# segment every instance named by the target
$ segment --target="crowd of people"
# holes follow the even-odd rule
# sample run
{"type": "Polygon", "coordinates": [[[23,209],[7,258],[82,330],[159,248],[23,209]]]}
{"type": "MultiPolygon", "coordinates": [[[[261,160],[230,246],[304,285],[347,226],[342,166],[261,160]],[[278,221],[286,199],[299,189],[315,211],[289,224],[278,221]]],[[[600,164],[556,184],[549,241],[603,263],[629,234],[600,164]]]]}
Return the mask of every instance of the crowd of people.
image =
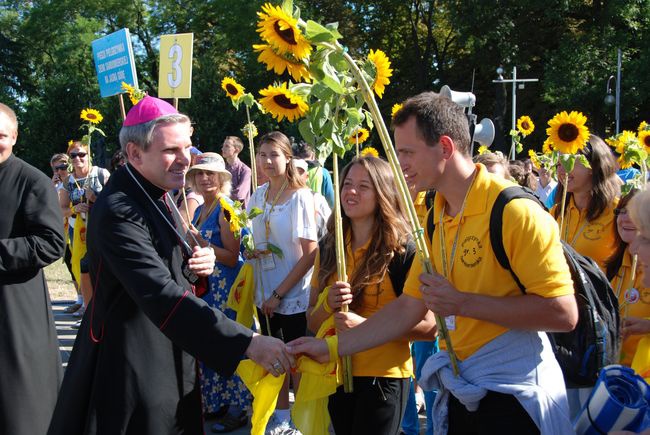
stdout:
{"type": "Polygon", "coordinates": [[[0,197],[10,209],[10,219],[0,218],[0,416],[0,433],[202,433],[205,418],[215,433],[229,433],[247,424],[253,397],[235,371],[240,361],[248,357],[273,376],[287,374],[265,433],[298,434],[291,416],[290,390],[298,391],[301,373],[293,369],[300,354],[321,362],[350,355],[353,392],[340,387],[329,397],[328,408],[334,434],[419,434],[418,407],[427,413],[426,433],[574,433],[571,419],[577,414],[546,332],[572,331],[578,321],[578,308],[562,242],[596,261],[611,282],[623,318],[621,364],[631,366],[641,338],[650,333],[650,193],[637,189],[622,197],[615,157],[602,139],[592,134],[581,152],[589,166],[577,160],[564,185],[552,176],[564,181],[564,168],[533,167],[529,162],[511,162],[495,152],[473,157],[468,121],[461,107],[439,94],[428,92],[409,98],[392,118],[395,148],[429,246],[434,273],[422,266],[391,167],[382,157],[356,156],[340,171],[339,194],[347,278],[339,278],[333,207],[335,194],[331,176],[307,144],[294,145],[284,133],[275,130],[259,137],[256,149],[257,180],[252,180],[251,169],[238,158],[244,143],[236,136],[225,137],[220,153],[202,152],[192,146],[190,119],[164,101],[146,96],[128,112],[119,135],[121,147],[108,171],[93,165],[88,145],[72,140],[66,153],[51,157],[52,181],[11,154],[19,127],[12,109],[0,104],[0,179],[5,181],[0,197]],[[79,296],[64,312],[79,316],[79,332],[63,379],[48,295],[41,269],[63,255],[79,296]],[[499,264],[489,236],[491,212],[498,195],[513,185],[522,185],[549,208],[523,197],[510,201],[503,210],[503,243],[512,271],[499,264]],[[246,261],[253,266],[256,322],[243,326],[227,303],[234,282],[246,261]],[[258,215],[242,230],[232,225],[232,212],[238,205],[258,215]],[[441,338],[434,314],[444,321],[453,349],[441,338]],[[337,334],[323,340],[321,331],[333,324],[337,334]],[[250,233],[254,249],[245,249],[242,239],[250,233]],[[566,207],[559,206],[566,190],[566,207]]]}

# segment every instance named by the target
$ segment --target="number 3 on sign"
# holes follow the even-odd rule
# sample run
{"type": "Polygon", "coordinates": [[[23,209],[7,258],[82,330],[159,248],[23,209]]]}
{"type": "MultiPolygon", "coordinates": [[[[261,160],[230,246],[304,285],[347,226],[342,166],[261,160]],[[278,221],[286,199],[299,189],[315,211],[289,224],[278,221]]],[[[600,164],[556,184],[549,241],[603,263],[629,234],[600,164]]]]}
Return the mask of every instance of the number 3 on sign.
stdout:
{"type": "Polygon", "coordinates": [[[178,88],[182,81],[182,70],[180,65],[182,60],[183,54],[182,48],[179,45],[175,44],[170,47],[168,58],[171,59],[171,64],[172,72],[167,74],[168,83],[171,88],[178,88]]]}
{"type": "Polygon", "coordinates": [[[191,92],[192,63],[193,49],[193,33],[186,34],[166,35],[161,36],[160,45],[159,91],[158,96],[161,98],[191,98],[191,92]]]}

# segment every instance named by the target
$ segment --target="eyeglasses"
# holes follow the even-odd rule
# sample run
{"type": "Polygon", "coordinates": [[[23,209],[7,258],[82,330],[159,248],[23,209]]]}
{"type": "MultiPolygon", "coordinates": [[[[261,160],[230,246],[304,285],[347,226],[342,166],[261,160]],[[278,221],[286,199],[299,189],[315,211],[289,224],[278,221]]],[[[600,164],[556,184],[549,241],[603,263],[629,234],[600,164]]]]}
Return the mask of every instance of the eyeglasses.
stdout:
{"type": "Polygon", "coordinates": [[[54,167],[54,170],[60,171],[63,170],[67,170],[68,166],[64,164],[62,165],[58,165],[54,167]]]}
{"type": "Polygon", "coordinates": [[[615,216],[626,215],[627,215],[628,212],[626,208],[615,208],[613,211],[615,216]]]}
{"type": "Polygon", "coordinates": [[[82,158],[86,157],[87,153],[83,152],[77,152],[79,153],[74,152],[70,152],[72,153],[69,153],[70,158],[73,159],[77,157],[82,158]]]}

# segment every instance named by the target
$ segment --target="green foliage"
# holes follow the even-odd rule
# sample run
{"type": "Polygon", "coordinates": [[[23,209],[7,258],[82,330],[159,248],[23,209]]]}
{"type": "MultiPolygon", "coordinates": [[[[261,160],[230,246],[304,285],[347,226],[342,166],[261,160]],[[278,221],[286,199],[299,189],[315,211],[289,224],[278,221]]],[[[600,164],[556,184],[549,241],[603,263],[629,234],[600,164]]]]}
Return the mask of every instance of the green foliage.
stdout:
{"type": "MultiPolygon", "coordinates": [[[[370,49],[382,49],[390,58],[394,72],[383,99],[378,102],[388,122],[391,106],[418,92],[439,89],[444,83],[461,92],[470,89],[475,72],[474,92],[477,96],[476,114],[501,121],[500,142],[491,148],[504,149],[510,126],[510,94],[500,104],[497,91],[511,92],[494,83],[496,66],[503,65],[507,77],[515,65],[521,78],[540,78],[517,93],[517,115],[526,113],[542,125],[560,110],[580,110],[588,117],[590,130],[602,136],[613,134],[614,109],[603,104],[607,77],[616,73],[616,48],[623,49],[621,128],[634,129],[642,119],[650,120],[650,11],[647,0],[588,1],[584,0],[502,0],[495,2],[444,0],[294,0],[306,22],[306,34],[321,41],[339,41],[355,59],[363,59],[370,49]]],[[[277,78],[260,64],[251,46],[257,42],[256,13],[264,1],[132,0],[62,0],[46,2],[0,1],[0,100],[16,109],[20,123],[19,140],[14,152],[44,170],[52,153],[65,151],[69,139],[80,139],[78,112],[85,107],[97,108],[105,117],[102,125],[107,139],[94,141],[95,147],[105,149],[107,158],[118,147],[117,136],[122,122],[117,98],[100,99],[89,42],[126,26],[132,33],[140,87],[156,96],[158,73],[158,37],[163,34],[194,32],[193,98],[179,101],[180,110],[189,114],[195,124],[194,141],[204,150],[218,150],[225,135],[237,135],[246,121],[242,111],[234,111],[219,86],[221,78],[231,73],[253,95],[277,78]]],[[[341,95],[340,114],[350,121],[342,125],[332,117],[336,107],[314,104],[309,111],[317,114],[307,123],[278,123],[254,110],[251,115],[261,134],[279,128],[290,136],[318,139],[328,119],[332,121],[331,129],[344,137],[349,130],[371,121],[357,100],[348,97],[346,87],[352,85],[331,72],[341,67],[342,57],[334,52],[313,53],[328,60],[311,73],[323,81],[311,91],[323,101],[341,95]]],[[[527,138],[527,144],[539,150],[546,135],[541,127],[527,138]]],[[[323,151],[348,146],[341,141],[323,142],[323,151]]]]}

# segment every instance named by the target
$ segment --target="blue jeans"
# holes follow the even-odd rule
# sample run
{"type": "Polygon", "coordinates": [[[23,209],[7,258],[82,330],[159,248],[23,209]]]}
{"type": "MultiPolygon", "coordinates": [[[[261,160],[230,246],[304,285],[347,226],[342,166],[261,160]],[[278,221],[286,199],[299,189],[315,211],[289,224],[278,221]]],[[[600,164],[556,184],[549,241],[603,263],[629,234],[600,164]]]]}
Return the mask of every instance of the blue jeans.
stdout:
{"type": "MultiPolygon", "coordinates": [[[[409,394],[407,401],[405,412],[402,422],[402,431],[408,435],[419,435],[419,423],[415,398],[415,391],[413,379],[411,380],[409,394]]],[[[434,353],[439,352],[438,339],[432,341],[419,341],[413,342],[412,350],[415,366],[416,379],[420,377],[422,368],[427,359],[434,353]]],[[[426,435],[433,435],[432,407],[436,396],[436,391],[425,391],[424,395],[426,411],[426,435]]]]}

